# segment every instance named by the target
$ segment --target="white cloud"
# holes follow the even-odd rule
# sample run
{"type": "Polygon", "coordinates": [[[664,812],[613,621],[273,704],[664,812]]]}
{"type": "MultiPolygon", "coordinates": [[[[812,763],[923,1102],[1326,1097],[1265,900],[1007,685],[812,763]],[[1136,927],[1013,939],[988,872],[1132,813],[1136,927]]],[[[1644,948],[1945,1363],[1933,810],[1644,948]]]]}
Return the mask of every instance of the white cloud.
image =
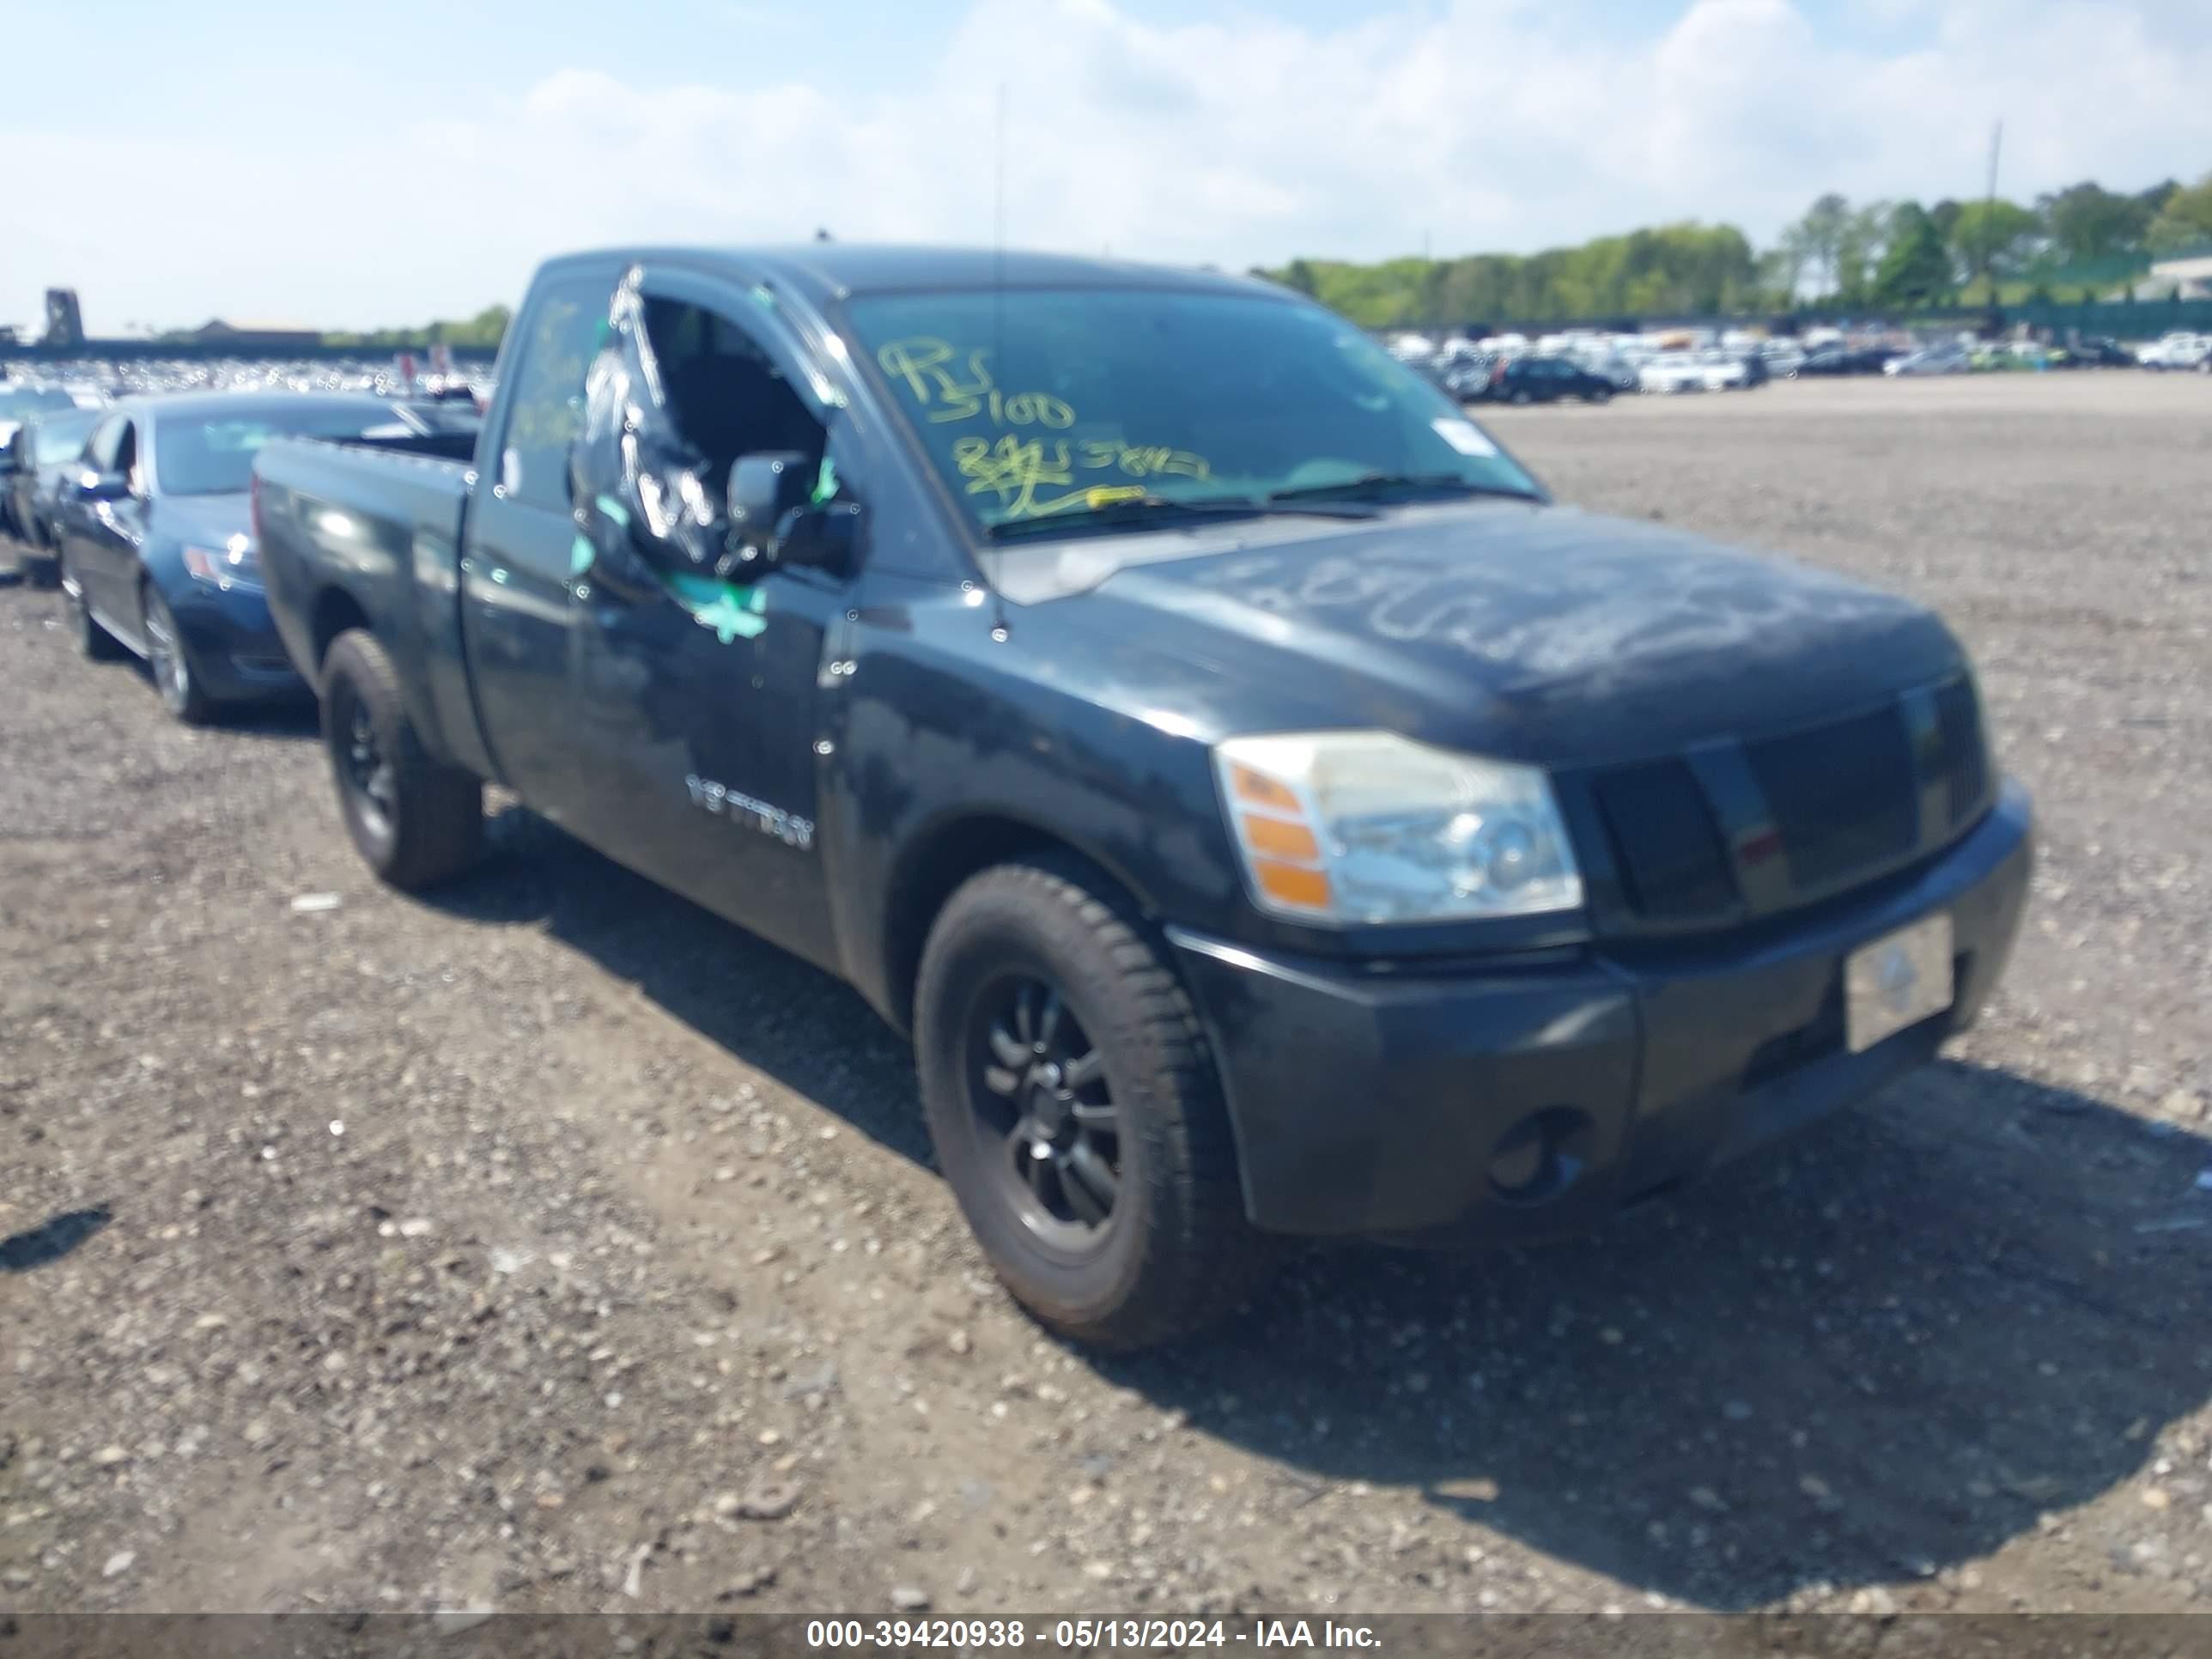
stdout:
{"type": "Polygon", "coordinates": [[[2212,41],[2191,24],[2197,0],[1868,0],[1868,13],[1911,41],[1882,52],[1828,44],[1791,0],[1694,0],[1654,42],[1608,39],[1579,5],[1487,0],[1411,8],[1320,30],[1273,21],[1151,23],[1101,0],[972,0],[933,59],[889,90],[853,96],[828,55],[766,84],[737,90],[684,78],[635,85],[580,65],[495,99],[463,118],[380,129],[336,110],[330,128],[245,153],[198,142],[186,121],[159,148],[59,133],[0,133],[14,179],[54,179],[18,201],[29,232],[0,244],[0,312],[29,315],[46,281],[75,281],[99,330],[139,319],[186,323],[218,312],[364,325],[460,313],[515,293],[536,258],[591,243],[800,240],[826,225],[842,238],[987,242],[993,234],[997,88],[1006,83],[1007,233],[1015,243],[1239,266],[1303,253],[1371,257],[1415,250],[1527,249],[1672,218],[1730,219],[1761,239],[1819,192],[1932,198],[1978,190],[1991,118],[2007,118],[2006,190],[2017,197],[2091,176],[2121,187],[2212,167],[2212,41]],[[146,180],[127,200],[82,193],[84,177],[146,180]]]}

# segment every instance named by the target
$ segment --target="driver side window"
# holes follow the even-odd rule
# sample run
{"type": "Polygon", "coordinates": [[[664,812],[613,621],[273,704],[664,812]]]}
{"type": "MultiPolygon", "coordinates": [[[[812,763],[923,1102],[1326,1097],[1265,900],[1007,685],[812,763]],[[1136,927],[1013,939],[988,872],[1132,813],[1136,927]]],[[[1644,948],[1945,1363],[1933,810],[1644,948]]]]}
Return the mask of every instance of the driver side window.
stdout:
{"type": "Polygon", "coordinates": [[[719,483],[740,456],[767,451],[796,451],[804,455],[809,475],[819,477],[829,434],[805,400],[749,331],[728,316],[695,303],[647,295],[644,306],[646,334],[660,371],[669,418],[678,434],[705,457],[704,477],[719,483]]]}

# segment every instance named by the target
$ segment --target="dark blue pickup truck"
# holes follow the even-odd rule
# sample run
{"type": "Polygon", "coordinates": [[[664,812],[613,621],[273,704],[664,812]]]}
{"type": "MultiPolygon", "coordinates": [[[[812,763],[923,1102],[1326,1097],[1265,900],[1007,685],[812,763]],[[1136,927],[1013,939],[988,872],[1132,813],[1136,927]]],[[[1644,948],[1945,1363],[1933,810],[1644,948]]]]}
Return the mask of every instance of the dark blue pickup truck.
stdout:
{"type": "Polygon", "coordinates": [[[938,1161],[1004,1281],[1049,1326],[1101,1345],[1158,1341],[1236,1304],[1286,1238],[1352,1235],[1428,1244],[1516,1239],[1581,1227],[1868,1093],[1931,1057],[1990,995],[2018,927],[2031,863],[2028,802],[1993,766],[1968,661],[1927,611],[1824,574],[1559,505],[1461,409],[1340,319],[1263,283],[1081,259],[820,245],[785,252],[621,250],[559,258],[541,270],[507,338],[474,464],[281,439],[258,459],[253,505],[270,607],[289,653],[318,688],[343,821],[380,875],[410,889],[456,876],[478,848],[486,779],[615,859],[848,981],[914,1042],[938,1161]]]}

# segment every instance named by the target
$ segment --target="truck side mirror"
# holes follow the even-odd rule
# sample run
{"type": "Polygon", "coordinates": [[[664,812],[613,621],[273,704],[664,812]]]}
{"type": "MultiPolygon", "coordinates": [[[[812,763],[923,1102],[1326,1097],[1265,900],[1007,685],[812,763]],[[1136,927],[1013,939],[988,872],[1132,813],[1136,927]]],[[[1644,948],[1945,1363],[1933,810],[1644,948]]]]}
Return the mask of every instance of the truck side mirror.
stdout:
{"type": "Polygon", "coordinates": [[[805,507],[790,515],[782,534],[775,544],[772,556],[777,564],[818,568],[842,575],[852,568],[865,520],[865,510],[857,501],[832,501],[805,507]]]}
{"type": "Polygon", "coordinates": [[[787,514],[810,504],[814,480],[804,453],[794,451],[762,451],[740,456],[732,467],[726,493],[730,550],[743,563],[764,562],[772,556],[776,530],[787,514]]]}
{"type": "Polygon", "coordinates": [[[128,476],[120,472],[103,472],[88,468],[78,475],[76,486],[80,499],[89,501],[110,501],[124,499],[130,495],[128,476]]]}
{"type": "Polygon", "coordinates": [[[21,450],[22,428],[19,428],[10,434],[4,443],[0,443],[0,476],[14,475],[26,470],[21,450]]]}

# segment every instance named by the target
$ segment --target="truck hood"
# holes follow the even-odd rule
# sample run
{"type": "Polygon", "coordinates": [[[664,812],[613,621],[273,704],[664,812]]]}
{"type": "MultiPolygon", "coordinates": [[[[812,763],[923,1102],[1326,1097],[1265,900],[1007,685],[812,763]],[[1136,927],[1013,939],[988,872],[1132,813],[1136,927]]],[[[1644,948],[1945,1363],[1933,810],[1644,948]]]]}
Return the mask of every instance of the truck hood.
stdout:
{"type": "MultiPolygon", "coordinates": [[[[1085,589],[1085,622],[1216,673],[1215,687],[1264,687],[1255,708],[1306,705],[1316,726],[1371,725],[1457,747],[1561,767],[1627,758],[1826,717],[1958,671],[1964,658],[1947,629],[1923,608],[1821,571],[1731,550],[1661,526],[1543,504],[1487,502],[1400,512],[1346,526],[1299,520],[1171,537],[1117,538],[1127,557],[1085,589]],[[1177,541],[1185,550],[1135,547],[1177,541]]],[[[1249,715],[1228,695],[1200,725],[1237,726],[1249,715]]],[[[1079,563],[1103,544],[1065,544],[1079,563]]]]}

